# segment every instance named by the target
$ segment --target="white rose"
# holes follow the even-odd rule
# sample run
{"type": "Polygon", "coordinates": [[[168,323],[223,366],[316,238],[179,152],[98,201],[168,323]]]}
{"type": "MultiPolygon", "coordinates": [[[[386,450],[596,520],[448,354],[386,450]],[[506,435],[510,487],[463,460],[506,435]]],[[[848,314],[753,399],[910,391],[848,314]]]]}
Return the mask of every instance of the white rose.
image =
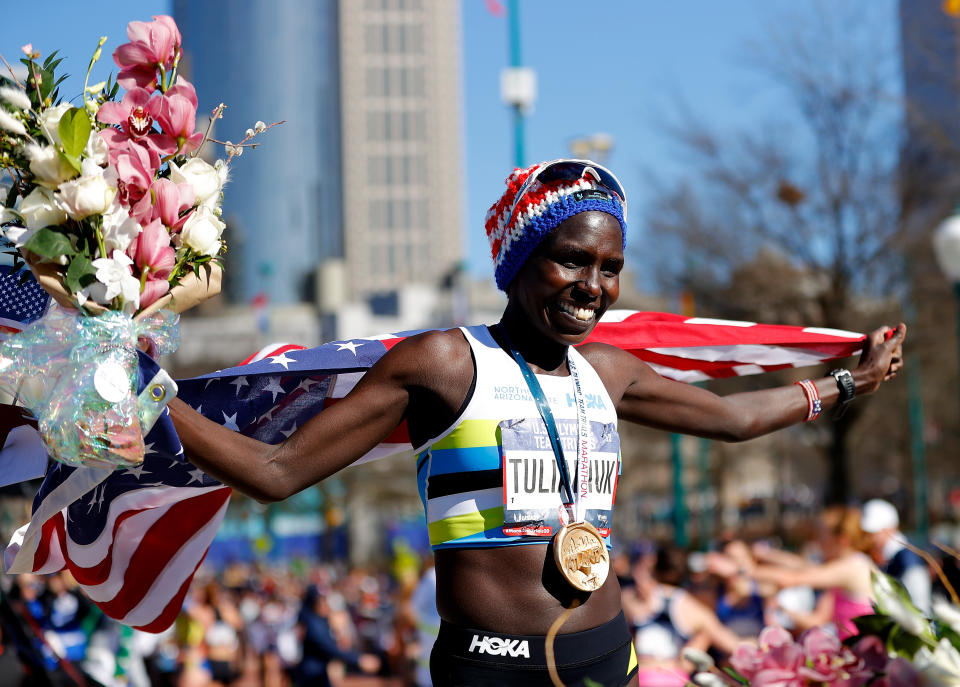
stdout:
{"type": "Polygon", "coordinates": [[[48,226],[60,225],[66,221],[67,215],[58,205],[51,190],[38,186],[21,201],[18,211],[29,229],[36,230],[48,226]]]}
{"type": "Polygon", "coordinates": [[[38,183],[49,188],[55,189],[63,182],[77,176],[77,171],[62,158],[54,145],[43,146],[33,143],[29,143],[24,146],[24,153],[28,157],[30,169],[38,183]]]}
{"type": "Polygon", "coordinates": [[[106,165],[108,161],[109,149],[105,141],[100,137],[99,130],[94,128],[91,132],[83,153],[84,157],[91,160],[96,164],[101,166],[106,165]]]}
{"type": "Polygon", "coordinates": [[[115,197],[110,206],[103,215],[103,223],[102,227],[105,249],[109,255],[115,250],[125,251],[133,239],[138,236],[142,229],[138,222],[130,216],[128,209],[123,207],[115,197]]]}
{"type": "Polygon", "coordinates": [[[198,207],[185,223],[181,232],[183,244],[192,249],[199,254],[214,256],[219,252],[221,245],[220,237],[225,227],[224,223],[207,207],[198,207]]]}
{"type": "Polygon", "coordinates": [[[41,113],[39,118],[41,129],[49,142],[56,145],[61,145],[61,140],[58,131],[59,122],[63,115],[73,107],[70,103],[64,103],[63,104],[47,108],[41,113]]]}
{"type": "Polygon", "coordinates": [[[172,160],[169,164],[170,170],[170,180],[177,184],[188,183],[193,189],[195,193],[195,204],[199,205],[211,198],[215,198],[220,191],[225,180],[215,168],[200,158],[192,158],[180,168],[172,160]]]}
{"type": "Polygon", "coordinates": [[[58,201],[65,212],[73,219],[82,219],[91,215],[104,213],[110,206],[116,193],[116,188],[109,185],[103,174],[103,170],[90,159],[83,161],[83,175],[77,179],[63,183],[59,187],[59,194],[58,201]]]}

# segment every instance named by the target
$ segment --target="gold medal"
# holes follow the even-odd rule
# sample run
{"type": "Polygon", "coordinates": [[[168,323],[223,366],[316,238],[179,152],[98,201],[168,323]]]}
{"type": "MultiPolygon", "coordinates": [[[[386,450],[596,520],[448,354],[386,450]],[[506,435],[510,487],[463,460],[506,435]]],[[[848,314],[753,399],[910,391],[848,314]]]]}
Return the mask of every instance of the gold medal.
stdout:
{"type": "Polygon", "coordinates": [[[609,570],[609,554],[600,534],[594,526],[587,522],[575,522],[561,528],[554,537],[554,558],[561,574],[570,585],[581,591],[592,592],[600,588],[606,580],[609,570]]]}

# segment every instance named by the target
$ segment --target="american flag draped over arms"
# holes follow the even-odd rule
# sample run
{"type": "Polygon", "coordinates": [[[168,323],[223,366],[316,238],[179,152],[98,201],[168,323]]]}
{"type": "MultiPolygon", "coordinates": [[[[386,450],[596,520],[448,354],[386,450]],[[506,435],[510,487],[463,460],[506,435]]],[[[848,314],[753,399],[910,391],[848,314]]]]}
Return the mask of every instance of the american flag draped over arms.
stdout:
{"type": "MultiPolygon", "coordinates": [[[[11,573],[70,570],[86,593],[108,615],[132,627],[160,632],[175,620],[194,573],[200,565],[226,511],[231,490],[188,462],[165,409],[145,439],[146,455],[142,466],[113,470],[50,464],[33,504],[31,521],[18,530],[4,552],[5,569],[11,573]]],[[[317,412],[346,396],[364,372],[393,346],[416,331],[399,334],[334,342],[310,349],[289,345],[271,346],[236,367],[178,382],[178,396],[209,418],[229,428],[273,444],[283,440],[317,412]]],[[[590,338],[623,348],[652,365],[662,375],[689,382],[807,366],[857,353],[865,337],[851,332],[683,317],[670,314],[619,310],[607,313],[590,338]]],[[[34,282],[21,286],[10,274],[0,271],[0,326],[11,333],[42,314],[47,298],[34,282]]],[[[411,448],[405,426],[401,426],[363,460],[391,455],[411,448]]],[[[139,392],[148,387],[161,371],[154,361],[141,354],[139,392]]],[[[13,435],[10,427],[25,422],[20,411],[7,407],[0,420],[0,441],[13,435]]],[[[0,478],[4,472],[6,459],[23,454],[23,441],[13,447],[8,441],[0,455],[0,478]]]]}

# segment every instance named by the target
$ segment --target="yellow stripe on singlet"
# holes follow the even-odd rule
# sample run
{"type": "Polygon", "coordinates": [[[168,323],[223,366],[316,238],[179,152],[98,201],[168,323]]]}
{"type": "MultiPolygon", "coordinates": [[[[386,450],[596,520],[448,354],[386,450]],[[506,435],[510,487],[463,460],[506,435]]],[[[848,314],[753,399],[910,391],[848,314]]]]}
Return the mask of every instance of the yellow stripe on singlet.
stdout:
{"type": "Polygon", "coordinates": [[[463,421],[448,435],[432,445],[433,450],[455,448],[470,448],[496,445],[496,428],[500,421],[485,419],[469,419],[463,421]]]}
{"type": "Polygon", "coordinates": [[[490,509],[448,517],[428,524],[428,531],[431,545],[442,544],[459,538],[481,533],[489,529],[502,526],[504,522],[503,509],[501,505],[490,509]]]}
{"type": "Polygon", "coordinates": [[[635,645],[631,640],[631,654],[628,666],[627,672],[628,676],[638,665],[638,660],[635,645]]]}

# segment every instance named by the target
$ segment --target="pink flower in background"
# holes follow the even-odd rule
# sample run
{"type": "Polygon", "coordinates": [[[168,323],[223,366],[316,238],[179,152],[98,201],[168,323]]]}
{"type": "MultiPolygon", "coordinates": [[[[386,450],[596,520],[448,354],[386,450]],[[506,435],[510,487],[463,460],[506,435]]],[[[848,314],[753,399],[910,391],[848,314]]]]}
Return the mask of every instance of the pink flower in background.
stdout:
{"type": "Polygon", "coordinates": [[[767,627],[760,633],[758,646],[741,644],[730,659],[733,667],[756,687],[805,687],[805,680],[797,674],[804,661],[803,649],[794,642],[788,631],[778,627],[767,627]]]}
{"type": "Polygon", "coordinates": [[[116,171],[118,194],[121,203],[129,207],[142,198],[153,182],[155,172],[160,167],[160,159],[156,152],[138,145],[129,140],[110,149],[110,162],[116,171]]]}
{"type": "Polygon", "coordinates": [[[835,687],[861,687],[873,676],[873,672],[866,669],[865,662],[859,658],[849,649],[841,644],[839,640],[818,627],[814,627],[804,633],[800,640],[805,657],[805,663],[798,669],[798,674],[818,683],[822,683],[835,687]]]}
{"type": "Polygon", "coordinates": [[[152,92],[156,87],[156,74],[158,67],[162,66],[167,70],[171,69],[176,58],[180,51],[182,39],[174,20],[168,15],[153,16],[153,22],[129,22],[126,33],[131,42],[120,45],[113,53],[113,59],[120,69],[117,78],[118,83],[125,89],[140,87],[152,92]]]}

